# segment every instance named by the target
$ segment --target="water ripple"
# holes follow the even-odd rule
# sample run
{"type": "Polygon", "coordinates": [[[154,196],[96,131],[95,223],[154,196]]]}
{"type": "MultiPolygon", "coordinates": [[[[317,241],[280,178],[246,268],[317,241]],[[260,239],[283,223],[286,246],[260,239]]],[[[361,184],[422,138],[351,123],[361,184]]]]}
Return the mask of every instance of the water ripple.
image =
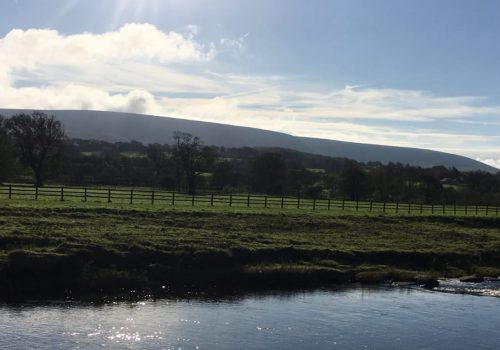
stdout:
{"type": "MultiPolygon", "coordinates": [[[[404,288],[382,287],[349,289],[336,291],[321,291],[291,295],[251,296],[245,298],[213,301],[201,300],[164,300],[135,303],[113,303],[105,305],[54,303],[44,304],[0,305],[0,349],[148,349],[286,349],[295,348],[318,349],[383,349],[394,348],[417,349],[449,348],[458,349],[496,349],[500,341],[500,315],[495,311],[499,306],[499,299],[440,293],[404,288]]],[[[456,281],[443,281],[442,288],[458,285],[456,281]]],[[[483,286],[474,284],[471,288],[482,293],[483,286]]]]}

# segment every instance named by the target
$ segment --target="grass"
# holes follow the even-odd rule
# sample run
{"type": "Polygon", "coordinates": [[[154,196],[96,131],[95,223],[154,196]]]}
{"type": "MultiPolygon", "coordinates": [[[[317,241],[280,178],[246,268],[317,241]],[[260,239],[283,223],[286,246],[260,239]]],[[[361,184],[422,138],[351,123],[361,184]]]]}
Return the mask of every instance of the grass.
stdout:
{"type": "Polygon", "coordinates": [[[145,288],[167,288],[206,289],[228,286],[245,289],[263,289],[289,287],[298,288],[321,286],[332,283],[357,281],[376,284],[387,280],[423,281],[440,276],[459,276],[469,274],[500,276],[500,219],[496,217],[456,217],[421,215],[386,215],[378,213],[311,211],[289,209],[170,206],[138,204],[9,200],[0,200],[0,292],[4,295],[33,295],[75,292],[93,292],[145,288]]]}
{"type": "Polygon", "coordinates": [[[0,185],[0,199],[24,200],[50,202],[62,201],[80,203],[100,203],[157,205],[161,207],[190,206],[208,208],[224,208],[231,207],[261,209],[278,209],[310,211],[323,211],[331,213],[348,212],[360,214],[385,214],[404,215],[473,216],[500,217],[500,211],[498,206],[471,205],[454,205],[410,203],[355,201],[324,199],[314,199],[270,196],[251,194],[237,194],[203,193],[193,196],[183,193],[144,188],[95,186],[91,187],[74,187],[48,186],[37,188],[30,185],[13,184],[9,185],[0,185]]]}

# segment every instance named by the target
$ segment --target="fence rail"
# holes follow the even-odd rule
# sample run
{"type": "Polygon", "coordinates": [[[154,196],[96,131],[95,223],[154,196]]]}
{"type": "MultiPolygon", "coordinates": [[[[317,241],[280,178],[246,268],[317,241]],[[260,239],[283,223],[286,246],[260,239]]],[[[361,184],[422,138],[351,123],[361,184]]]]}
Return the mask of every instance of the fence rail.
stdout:
{"type": "Polygon", "coordinates": [[[155,190],[89,187],[79,187],[53,186],[37,187],[30,185],[14,185],[0,185],[0,199],[19,200],[52,201],[69,201],[132,204],[143,204],[173,206],[238,207],[257,208],[302,209],[332,211],[357,211],[402,214],[417,214],[477,216],[499,216],[499,206],[471,205],[405,203],[392,202],[352,201],[333,199],[311,199],[295,197],[283,197],[248,194],[227,194],[209,193],[193,195],[179,192],[155,190]]]}

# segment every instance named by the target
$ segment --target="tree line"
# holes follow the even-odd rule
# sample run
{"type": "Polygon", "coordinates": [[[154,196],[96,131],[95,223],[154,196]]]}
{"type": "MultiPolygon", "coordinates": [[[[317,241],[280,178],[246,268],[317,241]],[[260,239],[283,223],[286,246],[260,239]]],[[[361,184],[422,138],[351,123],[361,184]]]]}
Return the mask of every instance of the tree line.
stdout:
{"type": "Polygon", "coordinates": [[[424,168],[395,163],[383,164],[377,162],[361,163],[350,159],[329,157],[276,148],[231,148],[208,146],[195,136],[179,131],[174,132],[172,144],[145,144],[135,141],[114,143],[96,140],[69,139],[65,136],[62,124],[53,117],[40,112],[28,114],[18,114],[8,119],[0,117],[0,181],[32,182],[39,187],[48,182],[72,185],[97,185],[146,186],[193,193],[200,191],[216,191],[236,193],[250,192],[274,195],[289,195],[312,198],[340,198],[354,200],[399,201],[425,203],[470,204],[500,205],[500,173],[494,174],[479,171],[465,172],[440,166],[424,168]]]}

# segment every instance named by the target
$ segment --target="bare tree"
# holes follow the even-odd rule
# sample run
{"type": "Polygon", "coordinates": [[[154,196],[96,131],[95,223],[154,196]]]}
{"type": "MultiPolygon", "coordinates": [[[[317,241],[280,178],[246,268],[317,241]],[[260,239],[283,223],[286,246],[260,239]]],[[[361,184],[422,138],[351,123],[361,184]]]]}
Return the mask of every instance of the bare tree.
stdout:
{"type": "Polygon", "coordinates": [[[64,137],[64,131],[61,123],[56,120],[54,116],[48,116],[44,113],[35,111],[30,114],[21,113],[13,116],[6,121],[7,130],[13,141],[20,151],[21,161],[26,165],[32,169],[35,179],[35,184],[42,187],[47,168],[47,164],[56,158],[60,154],[64,137]]]}
{"type": "Polygon", "coordinates": [[[13,146],[6,129],[5,120],[1,115],[0,117],[0,183],[10,177],[13,172],[15,163],[14,152],[13,146]]]}
{"type": "Polygon", "coordinates": [[[178,186],[180,190],[185,189],[189,193],[195,193],[196,189],[196,180],[203,161],[202,145],[201,140],[197,137],[193,137],[191,134],[178,131],[174,131],[173,135],[175,143],[173,154],[173,160],[175,161],[178,180],[178,186]]]}
{"type": "Polygon", "coordinates": [[[153,166],[154,172],[154,185],[157,186],[161,178],[166,162],[165,147],[159,144],[155,143],[156,144],[151,144],[147,146],[146,151],[147,158],[149,159],[153,166]]]}

